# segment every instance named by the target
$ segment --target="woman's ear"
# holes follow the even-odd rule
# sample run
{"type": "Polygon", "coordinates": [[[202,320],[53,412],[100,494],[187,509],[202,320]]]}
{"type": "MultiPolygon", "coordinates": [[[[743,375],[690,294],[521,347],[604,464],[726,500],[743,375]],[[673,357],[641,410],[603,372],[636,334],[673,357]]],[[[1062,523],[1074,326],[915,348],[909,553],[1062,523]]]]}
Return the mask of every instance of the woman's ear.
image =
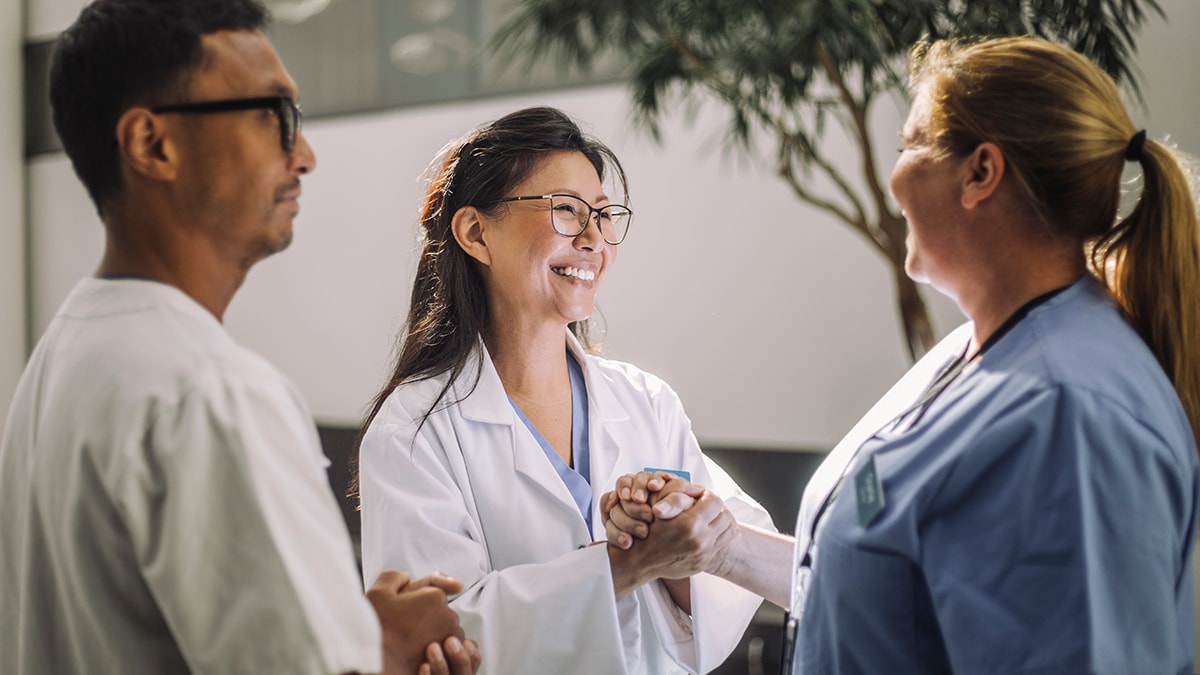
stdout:
{"type": "Polygon", "coordinates": [[[490,252],[484,239],[484,235],[487,224],[482,218],[477,208],[473,206],[465,206],[458,209],[452,217],[451,228],[454,238],[462,249],[470,256],[485,266],[490,266],[490,252]]]}
{"type": "Polygon", "coordinates": [[[1004,176],[1006,166],[1003,154],[997,145],[991,142],[984,142],[979,144],[967,159],[965,165],[967,175],[963,183],[962,204],[964,208],[971,209],[990,197],[997,191],[1004,176]]]}
{"type": "Polygon", "coordinates": [[[144,108],[136,107],[126,110],[119,119],[116,126],[116,137],[119,153],[124,163],[132,171],[152,180],[173,180],[177,173],[175,148],[168,137],[167,130],[161,117],[144,108]]]}

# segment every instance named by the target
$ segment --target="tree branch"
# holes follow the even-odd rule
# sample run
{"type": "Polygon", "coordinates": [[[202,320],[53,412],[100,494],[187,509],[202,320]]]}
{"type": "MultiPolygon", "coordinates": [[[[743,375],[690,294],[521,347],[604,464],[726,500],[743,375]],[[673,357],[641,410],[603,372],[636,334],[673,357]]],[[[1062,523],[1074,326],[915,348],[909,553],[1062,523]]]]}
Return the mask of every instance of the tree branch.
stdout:
{"type": "Polygon", "coordinates": [[[853,122],[853,130],[856,136],[865,180],[881,217],[886,212],[890,214],[889,202],[880,182],[874,156],[873,144],[869,129],[865,107],[860,105],[853,95],[837,67],[833,62],[823,42],[817,42],[816,53],[825,73],[838,91],[843,107],[850,112],[853,122]]]}
{"type": "Polygon", "coordinates": [[[789,148],[781,144],[777,164],[777,173],[792,189],[798,198],[831,214],[862,235],[886,257],[890,258],[890,254],[886,248],[886,242],[876,235],[877,228],[872,228],[866,220],[860,216],[856,218],[834,202],[818,197],[806,187],[796,178],[789,148]]]}
{"type": "Polygon", "coordinates": [[[777,165],[777,174],[788,183],[799,198],[833,215],[851,227],[865,231],[865,226],[834,202],[820,198],[806,188],[795,176],[790,162],[782,159],[777,165]]]}
{"type": "Polygon", "coordinates": [[[756,102],[742,94],[735,83],[728,82],[702,60],[678,34],[664,29],[664,36],[685,60],[693,71],[699,74],[702,81],[719,96],[752,111],[762,124],[775,133],[780,143],[781,155],[791,149],[823,171],[838,188],[850,203],[856,215],[852,215],[833,202],[820,198],[799,183],[790,160],[781,157],[778,170],[800,198],[831,213],[844,222],[861,231],[877,245],[884,246],[879,237],[870,227],[865,209],[857,194],[839,170],[818,153],[815,147],[800,135],[786,128],[780,120],[765,110],[756,102]]]}
{"type": "Polygon", "coordinates": [[[787,146],[798,152],[823,171],[835,184],[851,204],[858,217],[844,219],[851,224],[862,222],[864,230],[869,227],[867,215],[861,201],[858,196],[838,169],[818,154],[815,148],[804,138],[785,129],[779,121],[766,116],[764,111],[755,110],[761,120],[771,128],[780,136],[781,144],[787,146]]]}

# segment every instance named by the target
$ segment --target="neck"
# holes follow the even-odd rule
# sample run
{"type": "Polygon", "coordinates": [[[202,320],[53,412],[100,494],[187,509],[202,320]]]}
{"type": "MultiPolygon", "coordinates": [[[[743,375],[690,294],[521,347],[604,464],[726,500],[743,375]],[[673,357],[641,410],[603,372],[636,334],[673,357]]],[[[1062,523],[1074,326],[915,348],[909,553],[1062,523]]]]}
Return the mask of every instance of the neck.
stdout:
{"type": "Polygon", "coordinates": [[[1029,302],[1046,293],[1071,284],[1088,271],[1080,247],[1054,256],[1037,256],[1041,259],[1016,265],[1006,273],[981,275],[978,291],[970,297],[960,298],[960,307],[974,323],[974,333],[968,356],[974,355],[1000,327],[1022,307],[1029,302]]]}
{"type": "Polygon", "coordinates": [[[566,327],[549,324],[536,328],[528,326],[521,329],[514,326],[504,326],[502,321],[495,321],[484,332],[483,338],[501,381],[509,395],[520,402],[551,405],[571,396],[566,357],[566,327]]]}
{"type": "Polygon", "coordinates": [[[245,277],[246,270],[242,268],[230,269],[207,240],[181,235],[182,230],[155,226],[141,226],[137,223],[115,222],[106,219],[105,225],[107,233],[105,253],[95,273],[96,277],[137,277],[159,282],[178,288],[221,321],[228,306],[245,277]]]}

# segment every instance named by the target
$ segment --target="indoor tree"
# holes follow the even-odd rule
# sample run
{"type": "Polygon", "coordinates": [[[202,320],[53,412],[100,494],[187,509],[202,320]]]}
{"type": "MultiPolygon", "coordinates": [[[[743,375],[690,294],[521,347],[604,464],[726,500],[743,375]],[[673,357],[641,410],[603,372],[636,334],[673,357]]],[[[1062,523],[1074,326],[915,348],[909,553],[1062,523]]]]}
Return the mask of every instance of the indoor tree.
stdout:
{"type": "Polygon", "coordinates": [[[496,35],[494,44],[503,57],[530,65],[547,58],[588,71],[603,59],[618,59],[629,67],[635,116],[658,138],[659,120],[674,103],[707,99],[718,101],[729,113],[728,141],[752,151],[768,148],[776,173],[799,199],[828,213],[860,234],[890,264],[909,352],[915,359],[933,345],[934,336],[923,297],[904,271],[906,226],[889,195],[875,158],[877,142],[868,123],[871,105],[884,94],[904,95],[904,70],[909,49],[923,39],[1032,34],[1067,44],[1091,58],[1117,80],[1137,89],[1132,70],[1135,33],[1150,14],[1164,15],[1156,0],[522,0],[496,35]],[[832,118],[856,144],[856,158],[831,157],[825,142],[826,122],[832,118]]]}

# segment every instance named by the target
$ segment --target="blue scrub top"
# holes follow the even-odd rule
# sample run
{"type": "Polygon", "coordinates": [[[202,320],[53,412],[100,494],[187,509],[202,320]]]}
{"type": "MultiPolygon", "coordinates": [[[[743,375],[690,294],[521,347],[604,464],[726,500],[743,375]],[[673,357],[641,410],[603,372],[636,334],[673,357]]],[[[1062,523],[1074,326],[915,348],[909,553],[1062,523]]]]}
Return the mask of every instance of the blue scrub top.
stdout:
{"type": "Polygon", "coordinates": [[[1034,310],[918,413],[904,416],[866,440],[849,469],[847,479],[818,524],[811,581],[798,631],[794,673],[1191,673],[1193,658],[1191,556],[1197,524],[1197,499],[1200,489],[1195,439],[1177,396],[1156,360],[1106,293],[1089,275],[1034,310]],[[881,510],[861,496],[854,479],[872,461],[883,493],[881,510]]]}
{"type": "Polygon", "coordinates": [[[593,493],[590,484],[590,456],[588,406],[585,380],[581,367],[568,350],[567,358],[572,394],[572,456],[574,468],[567,465],[553,447],[529,420],[514,401],[509,397],[510,403],[521,420],[530,431],[564,483],[581,513],[590,534],[592,534],[592,511],[591,506],[593,493]]]}

